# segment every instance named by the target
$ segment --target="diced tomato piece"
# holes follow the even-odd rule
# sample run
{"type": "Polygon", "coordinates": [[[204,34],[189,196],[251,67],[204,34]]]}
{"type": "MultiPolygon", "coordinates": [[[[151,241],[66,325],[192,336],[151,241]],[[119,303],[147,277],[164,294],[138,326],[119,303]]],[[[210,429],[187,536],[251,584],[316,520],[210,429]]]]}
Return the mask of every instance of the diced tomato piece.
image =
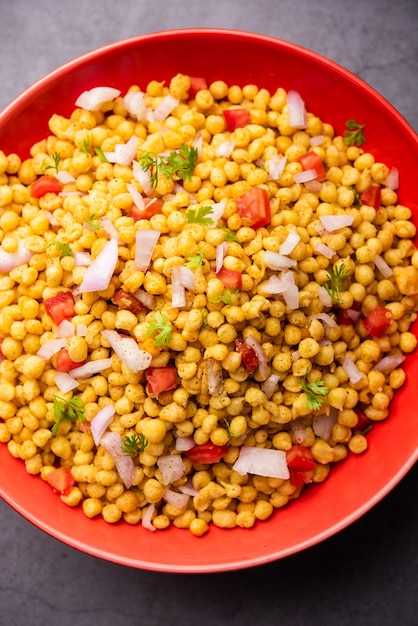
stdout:
{"type": "Polygon", "coordinates": [[[238,212],[243,220],[245,226],[249,226],[256,229],[270,223],[271,219],[271,211],[269,198],[265,189],[255,186],[236,200],[238,212]]]}
{"type": "Polygon", "coordinates": [[[249,112],[245,109],[239,108],[234,109],[224,109],[223,113],[227,126],[228,131],[233,132],[237,128],[243,127],[251,123],[249,112]]]}
{"type": "Polygon", "coordinates": [[[68,351],[65,347],[57,354],[57,371],[62,372],[68,372],[77,367],[79,367],[85,364],[86,360],[80,362],[76,362],[72,360],[69,356],[68,351]]]}
{"type": "Polygon", "coordinates": [[[175,366],[167,366],[163,367],[149,367],[146,374],[148,391],[152,394],[158,397],[158,395],[164,391],[175,389],[177,386],[177,372],[175,366]]]}
{"type": "Polygon", "coordinates": [[[61,192],[63,187],[61,183],[56,179],[50,176],[44,175],[34,181],[31,185],[31,189],[30,193],[31,197],[37,198],[41,197],[47,193],[53,193],[57,194],[61,192]]]}
{"type": "Polygon", "coordinates": [[[145,209],[139,209],[134,203],[130,210],[127,214],[128,217],[132,217],[136,221],[143,219],[149,220],[152,216],[161,213],[162,207],[162,200],[155,198],[144,198],[145,205],[145,209]]]}
{"type": "Polygon", "coordinates": [[[222,282],[225,288],[232,290],[240,289],[242,286],[242,274],[235,270],[230,270],[226,268],[222,267],[216,275],[222,282]]]}
{"type": "Polygon", "coordinates": [[[361,193],[360,198],[361,203],[365,205],[374,207],[377,210],[381,207],[381,190],[380,186],[376,185],[370,185],[361,193]]]}
{"type": "Polygon", "coordinates": [[[207,443],[205,444],[197,445],[185,452],[186,457],[193,463],[198,464],[210,464],[219,462],[221,458],[225,455],[228,450],[228,446],[225,445],[223,446],[216,445],[212,443],[207,443]]]}
{"type": "Polygon", "coordinates": [[[363,433],[364,433],[370,429],[373,425],[373,421],[364,414],[364,412],[359,409],[355,408],[355,412],[358,418],[358,421],[356,425],[353,430],[355,431],[359,431],[363,433]]]}
{"type": "Polygon", "coordinates": [[[242,361],[244,366],[251,375],[259,365],[259,359],[254,349],[247,344],[244,340],[240,339],[236,339],[235,343],[237,350],[241,353],[242,357],[242,361]]]}
{"type": "Polygon", "coordinates": [[[380,306],[376,306],[372,311],[370,311],[363,321],[364,328],[365,328],[369,335],[380,338],[384,336],[390,324],[391,320],[391,312],[388,308],[380,306]]]}
{"type": "Polygon", "coordinates": [[[57,326],[65,319],[69,319],[75,315],[74,302],[72,292],[68,291],[66,292],[62,292],[43,301],[48,314],[57,326]]]}
{"type": "Polygon", "coordinates": [[[360,306],[357,302],[353,302],[353,303],[349,309],[339,308],[337,312],[337,320],[338,324],[343,325],[352,325],[359,320],[361,315],[360,310],[360,306]]]}
{"type": "Polygon", "coordinates": [[[68,494],[71,490],[75,483],[75,481],[68,467],[60,467],[55,469],[48,473],[46,480],[55,491],[61,494],[68,494]]]}
{"type": "Polygon", "coordinates": [[[127,292],[122,289],[118,289],[113,296],[112,301],[120,308],[131,312],[136,315],[145,308],[143,304],[132,294],[127,292]]]}
{"type": "Polygon", "coordinates": [[[316,464],[310,450],[304,446],[298,445],[294,445],[290,450],[286,452],[286,458],[289,471],[291,484],[296,485],[303,485],[312,482],[313,468],[314,470],[316,464]]]}
{"type": "Polygon", "coordinates": [[[298,160],[301,164],[304,170],[308,170],[312,169],[317,172],[317,180],[322,181],[326,179],[326,173],[324,165],[320,158],[316,153],[311,151],[304,154],[299,157],[298,160]]]}
{"type": "Polygon", "coordinates": [[[203,77],[194,77],[190,76],[190,82],[191,84],[189,90],[189,97],[193,98],[196,94],[199,91],[203,89],[208,89],[207,80],[203,77]]]}

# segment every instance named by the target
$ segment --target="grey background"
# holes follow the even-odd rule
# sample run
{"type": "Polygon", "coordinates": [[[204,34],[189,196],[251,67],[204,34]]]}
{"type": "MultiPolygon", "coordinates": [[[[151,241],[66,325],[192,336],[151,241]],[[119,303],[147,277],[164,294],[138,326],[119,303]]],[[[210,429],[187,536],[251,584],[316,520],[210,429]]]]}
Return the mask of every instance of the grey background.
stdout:
{"type": "MultiPolygon", "coordinates": [[[[196,575],[168,574],[131,569],[100,560],[67,547],[31,525],[5,503],[0,501],[0,623],[9,626],[87,625],[158,626],[185,624],[244,626],[255,624],[288,626],[375,626],[416,626],[418,622],[418,515],[417,492],[418,469],[417,465],[385,499],[353,525],[322,544],[284,560],[253,569],[219,574],[196,575]]],[[[418,3],[414,0],[320,0],[188,0],[118,0],[63,1],[0,0],[0,109],[40,77],[65,62],[96,47],[143,33],[173,28],[202,27],[236,28],[271,35],[307,47],[346,67],[377,89],[418,131],[418,3]]]]}

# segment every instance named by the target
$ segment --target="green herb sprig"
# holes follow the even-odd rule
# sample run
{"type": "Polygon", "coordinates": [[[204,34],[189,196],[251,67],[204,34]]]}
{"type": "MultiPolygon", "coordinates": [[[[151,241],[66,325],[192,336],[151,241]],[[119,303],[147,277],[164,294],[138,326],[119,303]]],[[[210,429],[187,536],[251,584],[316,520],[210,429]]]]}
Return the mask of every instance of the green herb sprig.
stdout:
{"type": "Polygon", "coordinates": [[[155,344],[157,346],[162,346],[166,344],[170,343],[172,336],[172,325],[167,319],[166,315],[159,311],[155,311],[154,318],[151,322],[147,332],[147,336],[154,336],[155,344]]]}
{"type": "Polygon", "coordinates": [[[345,288],[345,282],[350,274],[350,270],[345,270],[345,264],[341,263],[332,270],[327,273],[329,283],[325,283],[323,286],[333,301],[340,304],[341,302],[341,293],[345,288]]]}
{"type": "Polygon", "coordinates": [[[232,295],[237,293],[240,291],[237,289],[235,290],[225,289],[224,294],[215,299],[211,299],[211,302],[215,304],[218,303],[222,302],[226,305],[232,305],[232,295]]]}
{"type": "Polygon", "coordinates": [[[329,389],[325,385],[324,381],[321,380],[310,382],[307,381],[307,377],[308,369],[305,373],[304,377],[300,384],[301,385],[301,389],[306,395],[307,405],[310,410],[319,410],[324,402],[325,398],[324,397],[329,393],[329,389]]]}
{"type": "Polygon", "coordinates": [[[63,420],[67,420],[71,422],[81,421],[85,421],[86,417],[84,408],[80,397],[76,396],[68,400],[60,397],[54,394],[53,399],[54,416],[56,421],[51,431],[53,436],[57,434],[59,427],[63,420]]]}
{"type": "Polygon", "coordinates": [[[223,230],[225,234],[224,238],[226,242],[239,242],[239,240],[235,232],[234,232],[227,227],[222,225],[221,230],[223,230]]]}
{"type": "Polygon", "coordinates": [[[122,439],[123,445],[121,450],[125,455],[130,456],[136,456],[143,452],[148,444],[149,443],[145,436],[141,433],[134,433],[131,435],[125,435],[122,439]]]}
{"type": "Polygon", "coordinates": [[[214,221],[213,218],[213,208],[210,206],[205,206],[194,209],[190,208],[186,210],[185,216],[189,223],[196,223],[208,226],[212,225],[214,221]]]}
{"type": "Polygon", "coordinates": [[[365,126],[364,124],[359,124],[355,119],[351,119],[346,122],[346,129],[344,133],[344,144],[348,146],[359,146],[363,145],[367,141],[363,133],[363,130],[365,126]]]}
{"type": "Polygon", "coordinates": [[[187,256],[187,261],[185,264],[185,266],[191,269],[195,269],[202,266],[203,264],[203,259],[205,258],[205,254],[203,252],[199,251],[196,255],[192,255],[188,257],[187,256]]]}
{"type": "Polygon", "coordinates": [[[145,152],[137,159],[144,171],[151,170],[150,182],[152,187],[157,187],[160,174],[169,179],[177,178],[183,180],[190,180],[197,161],[198,155],[197,148],[188,146],[185,144],[181,144],[178,150],[172,150],[167,156],[163,156],[149,152],[145,152]]]}
{"type": "Polygon", "coordinates": [[[101,229],[102,227],[99,218],[94,214],[91,215],[91,216],[86,222],[93,231],[97,231],[101,229]]]}
{"type": "Polygon", "coordinates": [[[74,256],[74,254],[69,244],[60,241],[57,241],[47,244],[46,248],[53,246],[57,247],[61,253],[62,257],[67,256],[74,256]]]}

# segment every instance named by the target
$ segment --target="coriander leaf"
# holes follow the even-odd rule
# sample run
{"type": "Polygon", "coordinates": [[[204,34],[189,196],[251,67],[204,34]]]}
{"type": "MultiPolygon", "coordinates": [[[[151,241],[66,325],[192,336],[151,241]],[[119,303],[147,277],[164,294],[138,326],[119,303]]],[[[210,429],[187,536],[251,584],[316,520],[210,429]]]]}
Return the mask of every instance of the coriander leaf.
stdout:
{"type": "Polygon", "coordinates": [[[192,255],[186,258],[189,260],[185,263],[185,266],[191,269],[194,269],[199,267],[203,265],[203,260],[205,257],[204,253],[199,251],[196,255],[192,255]]]}
{"type": "Polygon", "coordinates": [[[155,346],[162,346],[170,342],[172,337],[172,325],[167,319],[165,314],[158,311],[154,313],[154,318],[151,322],[149,328],[147,332],[147,336],[153,336],[155,333],[155,346]]]}
{"type": "Polygon", "coordinates": [[[88,156],[90,155],[89,151],[90,145],[90,138],[91,137],[87,136],[83,143],[83,145],[81,149],[79,150],[88,156]]]}
{"type": "Polygon", "coordinates": [[[101,229],[102,227],[99,218],[97,218],[95,214],[92,214],[91,216],[86,222],[94,232],[101,229]]]}
{"type": "Polygon", "coordinates": [[[108,162],[108,160],[104,154],[104,153],[101,148],[95,146],[94,151],[99,158],[102,162],[108,162]]]}
{"type": "Polygon", "coordinates": [[[238,293],[240,291],[237,289],[232,291],[229,289],[225,289],[225,291],[223,295],[211,300],[212,303],[217,303],[221,302],[227,305],[231,305],[232,303],[232,294],[238,293]]]}
{"type": "Polygon", "coordinates": [[[121,449],[124,454],[128,456],[136,456],[144,451],[149,442],[146,438],[142,433],[134,433],[131,435],[126,435],[122,437],[123,445],[121,449]]]}
{"type": "Polygon", "coordinates": [[[301,389],[306,395],[307,401],[307,405],[310,410],[319,410],[323,404],[324,400],[323,396],[327,395],[329,393],[329,389],[325,385],[324,381],[320,380],[309,383],[306,378],[308,371],[306,371],[303,380],[300,384],[301,385],[301,389]]]}
{"type": "Polygon", "coordinates": [[[178,151],[171,151],[167,159],[167,164],[171,171],[173,177],[175,175],[180,179],[185,180],[190,180],[197,161],[198,155],[197,148],[188,146],[185,144],[180,144],[178,151]]]}
{"type": "Polygon", "coordinates": [[[239,240],[236,234],[228,228],[224,226],[221,227],[221,228],[225,233],[225,241],[230,242],[239,242],[239,240]]]}
{"type": "Polygon", "coordinates": [[[189,223],[198,223],[209,226],[213,224],[213,217],[209,217],[213,215],[213,210],[211,206],[198,207],[200,208],[194,209],[190,208],[186,210],[185,216],[189,223]]]}
{"type": "Polygon", "coordinates": [[[224,425],[226,430],[228,434],[228,438],[230,439],[238,437],[238,435],[233,432],[230,425],[229,421],[225,418],[224,419],[224,425]]]}
{"type": "Polygon", "coordinates": [[[206,309],[201,309],[202,321],[202,328],[206,329],[209,327],[207,317],[208,319],[208,313],[206,309]]]}
{"type": "Polygon", "coordinates": [[[327,273],[329,283],[323,285],[325,289],[331,298],[333,300],[337,303],[341,303],[341,291],[343,291],[345,287],[345,282],[347,278],[350,274],[350,270],[345,270],[345,263],[340,263],[342,264],[337,265],[334,269],[327,273]]]}
{"type": "Polygon", "coordinates": [[[345,145],[350,146],[360,146],[367,141],[362,131],[365,126],[360,124],[353,119],[351,119],[346,122],[346,126],[347,130],[345,130],[343,140],[345,145]]]}
{"type": "Polygon", "coordinates": [[[74,254],[69,244],[63,242],[57,241],[49,243],[46,247],[47,248],[48,248],[52,246],[56,246],[59,250],[64,258],[65,255],[66,256],[74,256],[74,254]]]}
{"type": "Polygon", "coordinates": [[[86,417],[84,408],[80,397],[76,396],[68,400],[66,400],[54,394],[53,397],[53,402],[54,416],[56,420],[56,424],[53,426],[52,431],[53,436],[56,436],[60,425],[63,420],[67,420],[72,422],[81,421],[85,421],[86,417]]]}

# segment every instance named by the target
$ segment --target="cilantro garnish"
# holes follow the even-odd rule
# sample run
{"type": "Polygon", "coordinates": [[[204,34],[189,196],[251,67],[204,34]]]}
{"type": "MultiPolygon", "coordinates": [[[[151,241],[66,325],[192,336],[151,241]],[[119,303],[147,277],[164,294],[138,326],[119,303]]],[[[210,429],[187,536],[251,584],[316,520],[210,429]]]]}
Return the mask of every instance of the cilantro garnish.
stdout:
{"type": "Polygon", "coordinates": [[[194,269],[202,266],[203,264],[203,260],[205,256],[203,252],[199,251],[196,255],[192,255],[186,258],[188,259],[186,263],[185,262],[185,266],[191,269],[194,269]]]}
{"type": "Polygon", "coordinates": [[[59,250],[64,258],[65,255],[66,256],[74,256],[74,254],[69,244],[63,242],[57,241],[49,243],[46,247],[47,248],[48,248],[52,246],[56,246],[59,250]]]}
{"type": "Polygon", "coordinates": [[[91,216],[86,222],[94,232],[101,229],[101,224],[99,218],[97,218],[95,214],[92,214],[91,216]]]}
{"type": "Polygon", "coordinates": [[[76,396],[68,400],[66,400],[54,394],[53,396],[54,410],[54,416],[56,420],[56,424],[53,426],[52,431],[53,436],[56,436],[60,425],[63,420],[67,420],[72,422],[81,421],[85,421],[86,417],[84,408],[80,397],[76,396]]]}
{"type": "Polygon", "coordinates": [[[167,319],[165,314],[158,311],[154,313],[154,318],[151,322],[149,328],[147,332],[147,336],[151,336],[155,335],[155,346],[162,346],[170,342],[172,337],[172,325],[167,319]]]}
{"type": "Polygon", "coordinates": [[[346,122],[346,126],[347,130],[345,130],[344,135],[344,144],[348,146],[360,146],[367,141],[365,137],[364,138],[363,130],[365,126],[364,124],[360,124],[353,119],[351,119],[346,122]]]}
{"type": "Polygon", "coordinates": [[[227,305],[232,305],[232,294],[238,293],[240,291],[237,289],[232,291],[229,289],[225,289],[225,290],[224,294],[215,299],[211,299],[211,302],[215,304],[221,302],[227,305]]]}
{"type": "Polygon", "coordinates": [[[350,274],[350,270],[345,270],[345,265],[346,264],[342,263],[338,265],[334,269],[327,273],[329,283],[323,285],[328,294],[330,295],[331,299],[338,303],[341,303],[341,291],[343,291],[345,287],[345,281],[350,274]]]}
{"type": "Polygon", "coordinates": [[[166,156],[158,155],[150,152],[146,152],[137,159],[144,171],[151,170],[150,182],[152,187],[158,186],[159,175],[161,174],[167,178],[172,179],[176,177],[182,180],[190,180],[198,157],[198,153],[197,148],[188,146],[185,144],[181,144],[178,150],[173,150],[166,156]]]}
{"type": "Polygon", "coordinates": [[[324,397],[329,393],[329,389],[325,385],[324,381],[320,380],[309,383],[306,378],[308,371],[306,371],[303,379],[300,384],[301,385],[301,389],[306,395],[307,401],[307,405],[310,410],[319,410],[324,402],[324,397]]]}
{"type": "Polygon", "coordinates": [[[148,441],[145,436],[141,433],[134,433],[131,435],[125,435],[122,439],[124,445],[122,446],[121,450],[125,455],[132,456],[136,456],[142,452],[143,452],[147,445],[148,445],[148,441]]]}
{"type": "Polygon", "coordinates": [[[185,216],[189,223],[197,223],[209,226],[213,224],[213,210],[211,206],[205,206],[194,209],[190,208],[186,210],[185,216]]]}
{"type": "Polygon", "coordinates": [[[236,234],[228,228],[224,226],[221,227],[225,234],[225,241],[230,242],[239,242],[239,240],[236,234]]]}
{"type": "Polygon", "coordinates": [[[94,151],[99,158],[102,162],[108,162],[108,160],[105,155],[101,148],[95,146],[94,151]]]}
{"type": "Polygon", "coordinates": [[[89,151],[90,145],[90,138],[88,135],[84,141],[83,140],[83,145],[81,149],[79,150],[88,156],[90,155],[89,151]]]}

